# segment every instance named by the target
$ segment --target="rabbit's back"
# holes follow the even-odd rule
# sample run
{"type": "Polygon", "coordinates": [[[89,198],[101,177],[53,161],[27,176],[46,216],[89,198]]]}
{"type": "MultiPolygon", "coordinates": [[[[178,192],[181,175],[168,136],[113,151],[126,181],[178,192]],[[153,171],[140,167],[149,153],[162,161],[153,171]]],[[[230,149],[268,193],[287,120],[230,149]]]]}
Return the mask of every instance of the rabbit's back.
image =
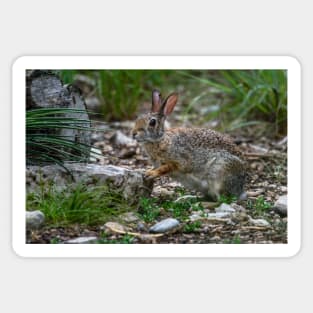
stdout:
{"type": "Polygon", "coordinates": [[[192,151],[190,152],[201,150],[206,151],[208,150],[213,151],[227,151],[232,154],[241,157],[242,153],[228,136],[215,131],[210,129],[202,128],[173,128],[166,131],[170,139],[172,147],[179,149],[186,149],[192,151]]]}
{"type": "Polygon", "coordinates": [[[243,187],[245,180],[245,167],[241,152],[228,136],[209,129],[197,128],[174,128],[166,131],[162,139],[156,143],[149,143],[145,144],[146,150],[152,161],[156,167],[162,164],[171,164],[176,170],[169,175],[179,181],[188,188],[197,190],[215,199],[221,194],[225,194],[240,196],[243,191],[243,187]]]}

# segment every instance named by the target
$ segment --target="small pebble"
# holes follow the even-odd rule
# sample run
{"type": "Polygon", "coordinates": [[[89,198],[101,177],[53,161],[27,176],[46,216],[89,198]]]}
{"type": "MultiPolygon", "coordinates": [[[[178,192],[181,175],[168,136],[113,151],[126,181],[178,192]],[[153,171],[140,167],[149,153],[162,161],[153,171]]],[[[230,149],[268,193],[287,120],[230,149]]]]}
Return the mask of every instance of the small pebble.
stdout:
{"type": "Polygon", "coordinates": [[[282,216],[287,216],[287,195],[283,195],[282,197],[281,195],[275,203],[273,208],[276,212],[282,216]]]}
{"type": "Polygon", "coordinates": [[[264,227],[269,227],[271,226],[269,222],[263,219],[255,219],[251,218],[250,217],[249,222],[255,226],[264,227]]]}
{"type": "Polygon", "coordinates": [[[178,220],[171,218],[167,218],[157,223],[151,227],[150,227],[149,231],[153,233],[163,233],[172,230],[178,226],[180,224],[178,220]]]}
{"type": "Polygon", "coordinates": [[[228,204],[224,203],[222,203],[219,207],[215,208],[215,211],[218,212],[227,212],[232,213],[236,211],[233,207],[228,204]]]}
{"type": "Polygon", "coordinates": [[[37,210],[35,211],[26,211],[26,228],[30,230],[31,229],[36,229],[40,228],[43,224],[45,220],[45,216],[41,211],[37,210]]]}
{"type": "Polygon", "coordinates": [[[70,244],[87,244],[92,242],[98,239],[96,238],[98,237],[91,236],[93,237],[80,237],[68,240],[63,243],[70,244]]]}

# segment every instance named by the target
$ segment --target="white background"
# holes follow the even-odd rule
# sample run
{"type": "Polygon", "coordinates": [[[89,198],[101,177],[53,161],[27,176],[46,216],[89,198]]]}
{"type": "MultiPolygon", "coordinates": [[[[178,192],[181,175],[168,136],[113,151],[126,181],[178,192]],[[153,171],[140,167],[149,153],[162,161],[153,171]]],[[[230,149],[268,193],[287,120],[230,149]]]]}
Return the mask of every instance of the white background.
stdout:
{"type": "MultiPolygon", "coordinates": [[[[312,159],[312,86],[313,48],[310,30],[313,26],[309,1],[263,1],[258,3],[250,1],[178,1],[98,1],[13,1],[0,3],[0,65],[1,145],[1,175],[0,244],[1,250],[0,265],[0,312],[91,312],[95,311],[114,312],[200,312],[204,311],[223,312],[310,312],[313,308],[312,295],[313,247],[311,195],[312,159]],[[298,255],[289,259],[74,259],[23,259],[16,256],[11,249],[11,202],[10,198],[11,166],[10,142],[11,98],[11,64],[19,55],[48,55],[289,55],[297,57],[302,64],[303,92],[302,122],[303,136],[302,156],[303,166],[302,249],[298,255]]],[[[300,210],[300,207],[293,207],[289,210],[300,210]]]]}

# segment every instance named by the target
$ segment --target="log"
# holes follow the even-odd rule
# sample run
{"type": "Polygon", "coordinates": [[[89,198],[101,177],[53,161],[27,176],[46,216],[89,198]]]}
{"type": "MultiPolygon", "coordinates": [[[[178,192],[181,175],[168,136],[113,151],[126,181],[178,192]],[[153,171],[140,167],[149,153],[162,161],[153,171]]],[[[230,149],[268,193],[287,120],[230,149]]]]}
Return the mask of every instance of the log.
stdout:
{"type": "MultiPolygon", "coordinates": [[[[87,121],[86,123],[72,124],[74,126],[84,126],[84,130],[79,129],[57,128],[53,129],[49,128],[46,129],[42,128],[38,130],[32,130],[31,134],[52,135],[58,136],[79,144],[90,146],[91,142],[91,132],[85,130],[87,128],[91,129],[91,123],[86,109],[86,105],[83,97],[79,89],[72,85],[64,85],[61,80],[55,72],[47,70],[26,70],[26,111],[43,108],[70,108],[82,110],[82,113],[69,112],[63,113],[61,117],[68,118],[76,118],[87,121]]],[[[89,155],[84,153],[82,161],[88,161],[89,155]]],[[[69,150],[70,153],[78,154],[76,150],[69,150]]],[[[64,159],[64,154],[59,157],[64,159]]],[[[32,161],[31,164],[35,164],[32,161]]]]}

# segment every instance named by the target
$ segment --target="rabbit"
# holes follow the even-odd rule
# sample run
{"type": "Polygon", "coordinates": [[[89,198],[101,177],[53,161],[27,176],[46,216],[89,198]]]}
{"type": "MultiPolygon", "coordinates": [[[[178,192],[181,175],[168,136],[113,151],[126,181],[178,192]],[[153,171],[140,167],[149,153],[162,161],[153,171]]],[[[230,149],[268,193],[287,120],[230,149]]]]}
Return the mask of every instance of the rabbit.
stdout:
{"type": "Polygon", "coordinates": [[[242,158],[242,154],[238,148],[229,137],[214,130],[203,128],[171,128],[166,130],[164,126],[165,120],[172,112],[178,100],[178,93],[171,93],[163,102],[159,90],[152,91],[152,107],[150,113],[144,114],[137,118],[132,133],[134,139],[143,144],[144,149],[150,158],[155,168],[151,170],[146,171],[145,176],[151,180],[166,174],[183,184],[186,188],[200,192],[207,198],[216,201],[222,196],[235,196],[239,198],[244,195],[244,186],[246,174],[245,168],[245,164],[242,158]]]}

